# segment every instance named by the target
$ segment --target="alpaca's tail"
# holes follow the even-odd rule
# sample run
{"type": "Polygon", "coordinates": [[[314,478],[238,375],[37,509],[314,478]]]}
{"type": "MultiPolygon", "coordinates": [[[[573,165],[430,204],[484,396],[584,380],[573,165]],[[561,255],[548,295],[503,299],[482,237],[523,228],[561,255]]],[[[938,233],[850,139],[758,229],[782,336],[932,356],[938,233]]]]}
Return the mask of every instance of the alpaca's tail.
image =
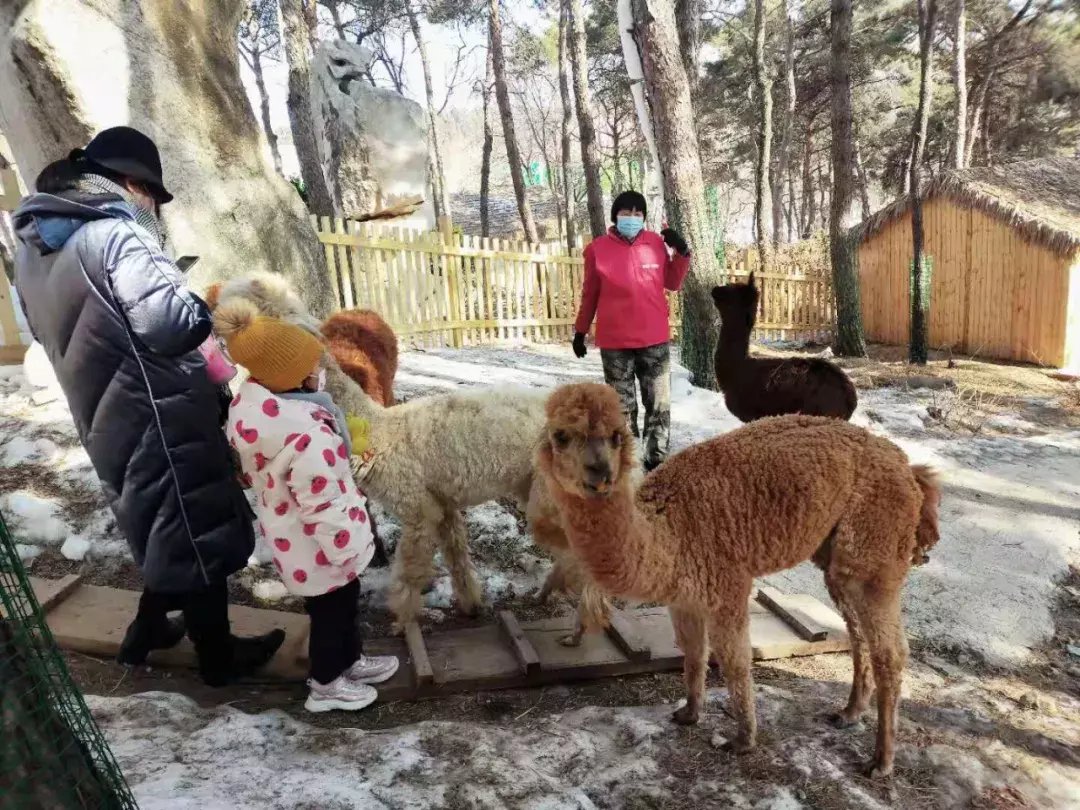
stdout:
{"type": "Polygon", "coordinates": [[[936,473],[929,467],[922,465],[912,465],[912,471],[923,495],[919,521],[916,532],[916,543],[913,555],[912,565],[920,565],[929,561],[928,551],[939,542],[938,512],[940,499],[940,487],[936,473]]]}

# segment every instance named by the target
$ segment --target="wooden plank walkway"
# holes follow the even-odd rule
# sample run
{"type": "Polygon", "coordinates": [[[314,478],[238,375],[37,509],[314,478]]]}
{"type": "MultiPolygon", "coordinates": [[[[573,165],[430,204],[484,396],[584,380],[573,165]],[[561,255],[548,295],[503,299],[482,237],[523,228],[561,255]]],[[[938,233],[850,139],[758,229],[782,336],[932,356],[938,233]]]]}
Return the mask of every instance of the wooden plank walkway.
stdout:
{"type": "MultiPolygon", "coordinates": [[[[457,692],[522,687],[605,678],[629,674],[681,669],[683,655],[676,645],[668,611],[664,607],[617,612],[607,633],[587,634],[578,648],[565,647],[558,641],[573,631],[575,615],[522,623],[510,611],[501,611],[492,625],[426,633],[416,624],[410,626],[403,637],[368,639],[364,647],[369,654],[396,654],[403,664],[394,678],[378,687],[383,700],[427,698],[457,692]]],[[[114,657],[138,604],[139,592],[83,584],[71,575],[60,580],[29,578],[58,645],[63,649],[105,657],[114,657]]],[[[830,608],[808,595],[787,595],[765,588],[750,605],[752,651],[757,660],[846,651],[849,646],[842,619],[830,608]]],[[[307,615],[238,606],[229,607],[233,630],[238,635],[260,634],[278,626],[285,629],[288,639],[264,672],[284,681],[299,681],[307,676],[307,615]]],[[[187,639],[171,650],[154,652],[150,660],[154,665],[194,667],[195,655],[187,639]]]]}

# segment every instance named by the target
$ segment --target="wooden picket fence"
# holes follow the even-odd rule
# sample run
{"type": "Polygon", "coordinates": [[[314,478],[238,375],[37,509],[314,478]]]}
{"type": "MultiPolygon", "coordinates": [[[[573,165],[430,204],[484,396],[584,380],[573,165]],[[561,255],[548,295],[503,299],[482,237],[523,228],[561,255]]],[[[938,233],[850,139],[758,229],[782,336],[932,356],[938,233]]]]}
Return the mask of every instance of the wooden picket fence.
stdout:
{"type": "MultiPolygon", "coordinates": [[[[21,362],[27,348],[21,340],[16,318],[14,299],[7,274],[0,268],[0,364],[21,362]]],[[[12,168],[0,168],[0,217],[4,217],[16,208],[21,196],[21,191],[17,176],[12,168]]],[[[4,227],[5,223],[0,223],[0,227],[4,227]]]]}
{"type": "MultiPolygon", "coordinates": [[[[470,346],[528,342],[542,343],[570,341],[579,305],[584,268],[580,249],[569,254],[561,244],[537,244],[501,239],[487,239],[450,232],[425,232],[325,217],[311,218],[323,247],[340,308],[370,308],[382,314],[405,345],[420,347],[470,346]]],[[[763,292],[757,332],[759,338],[786,339],[823,339],[832,331],[833,309],[831,282],[822,247],[797,245],[777,257],[769,273],[755,275],[763,292]]],[[[754,251],[738,251],[728,261],[728,280],[743,280],[759,265],[754,251]]],[[[670,295],[672,327],[677,335],[680,323],[680,295],[670,295]]]]}

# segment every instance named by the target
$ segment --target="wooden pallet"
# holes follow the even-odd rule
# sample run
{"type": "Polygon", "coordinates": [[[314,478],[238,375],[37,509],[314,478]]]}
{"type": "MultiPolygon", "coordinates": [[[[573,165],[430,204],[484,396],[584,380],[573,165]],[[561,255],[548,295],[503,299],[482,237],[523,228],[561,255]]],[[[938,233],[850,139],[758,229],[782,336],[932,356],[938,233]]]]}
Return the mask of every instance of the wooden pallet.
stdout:
{"type": "MultiPolygon", "coordinates": [[[[607,633],[587,635],[579,647],[567,648],[558,641],[572,631],[574,616],[521,623],[510,611],[499,611],[496,623],[479,627],[424,633],[414,623],[402,637],[369,639],[364,645],[368,654],[394,654],[404,663],[396,676],[378,688],[383,699],[413,699],[457,692],[535,686],[681,668],[683,655],[676,645],[667,608],[644,608],[615,614],[607,633]]],[[[59,647],[86,654],[108,657],[116,656],[126,628],[136,611],[139,592],[82,584],[77,574],[57,580],[29,578],[59,647]]],[[[785,594],[763,586],[750,606],[752,656],[759,660],[845,651],[850,647],[843,623],[835,612],[811,596],[785,594]]],[[[307,675],[307,615],[232,605],[230,613],[234,633],[241,635],[262,634],[277,626],[285,629],[288,638],[265,672],[285,681],[299,681],[307,675]]],[[[151,663],[164,666],[195,666],[194,651],[186,639],[174,649],[152,653],[151,663]]]]}

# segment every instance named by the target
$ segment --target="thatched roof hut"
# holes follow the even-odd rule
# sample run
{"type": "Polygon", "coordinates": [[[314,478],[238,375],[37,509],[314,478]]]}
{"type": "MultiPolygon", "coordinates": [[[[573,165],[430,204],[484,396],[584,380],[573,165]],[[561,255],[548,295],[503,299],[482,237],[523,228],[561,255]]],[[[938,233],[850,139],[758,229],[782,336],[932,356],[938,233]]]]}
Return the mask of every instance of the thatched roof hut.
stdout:
{"type": "MultiPolygon", "coordinates": [[[[923,192],[926,251],[930,268],[930,341],[933,346],[966,353],[1052,365],[1080,363],[1080,158],[1048,158],[990,167],[981,167],[949,172],[927,183],[923,192]]],[[[908,338],[910,269],[912,260],[911,197],[906,195],[877,212],[857,228],[864,320],[869,339],[904,344],[908,338]]]]}
{"type": "MultiPolygon", "coordinates": [[[[1080,158],[1046,158],[990,167],[976,167],[946,173],[924,185],[922,198],[945,198],[965,207],[979,209],[1014,229],[1030,240],[1059,253],[1068,254],[1080,249],[1080,158]]],[[[907,195],[884,207],[863,223],[860,237],[865,240],[911,210],[911,196],[907,195]]]]}

